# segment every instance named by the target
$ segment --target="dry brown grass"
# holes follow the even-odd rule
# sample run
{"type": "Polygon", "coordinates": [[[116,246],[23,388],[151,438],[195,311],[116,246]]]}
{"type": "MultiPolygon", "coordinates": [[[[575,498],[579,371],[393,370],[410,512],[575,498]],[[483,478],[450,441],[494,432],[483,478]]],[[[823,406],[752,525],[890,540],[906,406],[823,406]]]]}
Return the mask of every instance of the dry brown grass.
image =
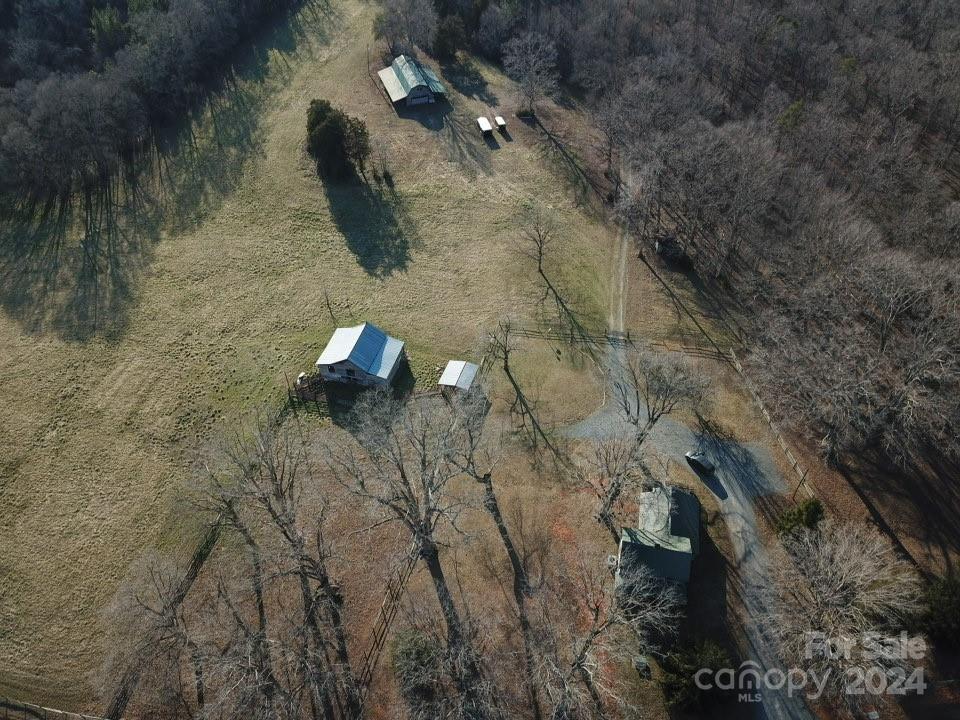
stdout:
{"type": "MultiPolygon", "coordinates": [[[[0,499],[0,692],[48,705],[94,709],[86,678],[102,658],[98,617],[132,560],[149,547],[177,547],[194,535],[196,519],[181,502],[196,453],[236,416],[283,397],[285,378],[311,366],[334,325],[373,320],[408,343],[413,372],[422,386],[431,385],[446,358],[475,355],[487,330],[506,314],[532,324],[538,316],[533,268],[514,251],[518,219],[529,201],[552,208],[560,226],[552,273],[593,329],[604,326],[615,277],[617,237],[567,158],[545,143],[539,131],[513,118],[511,85],[493,68],[475,60],[471,69],[444,68],[453,106],[398,117],[366,72],[380,66],[370,35],[373,6],[360,0],[334,0],[332,14],[302,13],[296,26],[267,35],[250,65],[193,125],[193,143],[165,160],[164,185],[152,191],[153,211],[125,229],[146,246],[120,261],[130,264],[130,297],[100,317],[96,332],[79,334],[69,325],[70,277],[66,293],[26,293],[18,306],[6,294],[0,327],[0,499]],[[305,110],[314,97],[323,97],[367,122],[372,138],[384,144],[395,186],[324,186],[303,151],[305,110]],[[512,139],[489,148],[474,131],[474,117],[495,109],[509,120],[512,139]]],[[[529,509],[548,519],[557,548],[579,546],[603,558],[612,548],[593,518],[590,498],[566,486],[548,470],[536,471],[522,454],[505,463],[500,476],[504,505],[529,509]]],[[[513,365],[551,428],[585,417],[603,402],[594,364],[559,344],[524,340],[513,365]]],[[[634,333],[655,341],[703,345],[699,331],[643,266],[630,259],[626,323],[634,333]]],[[[740,440],[770,439],[735,380],[719,365],[708,363],[718,377],[717,416],[740,440]]],[[[543,116],[551,128],[587,144],[583,114],[554,107],[543,116]]],[[[370,584],[361,579],[346,586],[362,607],[376,608],[370,584]]],[[[484,577],[475,567],[465,569],[465,587],[482,595],[484,577]]],[[[678,279],[676,292],[690,301],[696,289],[678,279]]],[[[357,578],[379,572],[377,555],[357,578]]],[[[481,535],[487,520],[478,512],[475,529],[481,535]]]]}
{"type": "MultiPolygon", "coordinates": [[[[216,123],[208,111],[193,125],[194,146],[167,158],[165,186],[154,193],[161,213],[155,242],[131,261],[143,266],[131,279],[129,303],[102,317],[96,331],[80,336],[65,325],[67,296],[46,295],[43,308],[24,304],[0,316],[0,395],[6,410],[0,423],[2,491],[0,546],[0,692],[60,706],[91,707],[86,675],[100,663],[97,617],[131,560],[149,546],[174,545],[193,528],[189,514],[174,510],[196,452],[228,417],[282,397],[284,378],[310,366],[335,323],[324,305],[328,295],[338,324],[373,320],[408,342],[414,373],[424,383],[448,357],[468,354],[500,315],[532,316],[530,267],[517,260],[512,247],[518,213],[528,199],[554,208],[562,228],[558,250],[563,282],[590,318],[604,315],[612,231],[580,206],[561,178],[547,166],[535,131],[512,120],[512,140],[491,151],[473,132],[473,119],[488,103],[454,92],[451,112],[421,120],[397,117],[366,74],[372,5],[342,0],[328,17],[304,15],[297,31],[264,40],[259,61],[216,99],[216,123]],[[385,140],[396,191],[361,192],[360,186],[324,188],[303,152],[305,109],[313,97],[324,97],[367,121],[372,138],[385,140]]],[[[578,409],[592,410],[596,388],[582,370],[544,348],[540,373],[532,356],[523,372],[551,398],[574,386],[578,409]]],[[[512,117],[509,84],[490,67],[476,65],[503,116],[512,117]]],[[[127,226],[130,235],[152,237],[154,227],[127,226]]]]}

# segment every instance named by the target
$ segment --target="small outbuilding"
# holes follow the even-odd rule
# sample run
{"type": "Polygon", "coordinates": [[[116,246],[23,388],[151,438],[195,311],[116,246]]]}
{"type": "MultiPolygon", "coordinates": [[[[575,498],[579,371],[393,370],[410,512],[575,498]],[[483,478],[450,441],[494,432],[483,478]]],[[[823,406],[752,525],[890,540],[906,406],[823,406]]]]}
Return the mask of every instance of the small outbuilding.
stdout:
{"type": "Polygon", "coordinates": [[[433,72],[414,59],[406,55],[400,55],[394,59],[390,66],[377,73],[392,103],[397,104],[404,104],[408,106],[432,103],[446,96],[446,89],[433,72]]]}
{"type": "Polygon", "coordinates": [[[476,364],[465,361],[451,360],[447,364],[440,378],[439,383],[441,391],[445,393],[452,392],[466,392],[470,390],[478,374],[479,368],[476,364]]]}
{"type": "Polygon", "coordinates": [[[492,135],[493,129],[487,117],[483,116],[477,117],[477,123],[482,136],[487,136],[492,135]]]}
{"type": "Polygon", "coordinates": [[[370,322],[357,326],[337,329],[315,364],[325,381],[343,382],[367,386],[386,386],[392,382],[405,356],[404,342],[388,335],[370,322]]]}
{"type": "Polygon", "coordinates": [[[645,567],[656,576],[683,586],[689,582],[692,560],[700,551],[700,504],[694,493],[672,486],[659,486],[640,494],[638,527],[622,529],[616,575],[617,585],[635,569],[645,567]]]}

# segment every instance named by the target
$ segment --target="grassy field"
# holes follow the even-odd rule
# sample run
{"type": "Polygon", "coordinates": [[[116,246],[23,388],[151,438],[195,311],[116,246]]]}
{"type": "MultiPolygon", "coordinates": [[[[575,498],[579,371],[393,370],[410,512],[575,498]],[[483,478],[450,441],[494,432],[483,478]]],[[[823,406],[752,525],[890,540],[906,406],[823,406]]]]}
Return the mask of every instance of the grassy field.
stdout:
{"type": "MultiPolygon", "coordinates": [[[[182,500],[198,455],[233,418],[282,401],[287,379],[311,367],[334,326],[371,320],[406,341],[418,386],[429,387],[450,357],[477,357],[487,332],[505,315],[527,325],[551,318],[539,305],[534,265],[517,251],[518,224],[531,204],[548,208],[557,221],[557,241],[547,270],[592,331],[615,323],[622,266],[626,328],[665,347],[711,347],[708,335],[723,346],[729,336],[692,283],[671,276],[670,291],[630,255],[621,266],[617,233],[597,208],[596,193],[576,162],[592,150],[586,118],[574,107],[546,107],[541,116],[551,135],[515,120],[512,86],[497,70],[475,59],[437,68],[451,92],[451,105],[396,114],[370,76],[383,62],[370,34],[374,6],[360,0],[334,0],[329,7],[311,6],[260,38],[236,63],[235,72],[187,127],[164,143],[151,182],[115,195],[104,218],[67,218],[66,228],[38,227],[6,229],[0,250],[0,431],[0,694],[71,709],[97,709],[89,677],[103,656],[99,617],[131,562],[151,547],[179,547],[195,536],[197,521],[182,500]],[[319,96],[364,119],[393,182],[324,184],[303,150],[306,107],[319,96]],[[510,120],[511,137],[485,142],[474,129],[476,116],[494,111],[510,120]]],[[[512,365],[549,427],[571,423],[603,405],[594,362],[562,345],[524,339],[512,365]]],[[[545,516],[557,545],[584,544],[605,558],[605,538],[590,515],[590,498],[512,457],[505,472],[504,502],[545,516]]],[[[713,418],[739,440],[773,442],[734,374],[709,357],[698,359],[718,378],[713,418]]],[[[722,528],[710,529],[721,556],[727,553],[722,528]]]]}
{"type": "MultiPolygon", "coordinates": [[[[513,121],[510,138],[490,147],[472,130],[475,116],[492,108],[512,118],[513,93],[502,75],[479,63],[442,69],[452,92],[452,106],[401,117],[393,111],[367,73],[381,66],[369,32],[373,9],[368,3],[340,0],[324,11],[309,8],[260,40],[254,51],[237,60],[236,74],[159,158],[159,183],[142,186],[134,203],[127,194],[114,197],[117,226],[79,241],[84,226],[75,218],[60,238],[38,231],[27,253],[14,250],[10,231],[0,256],[0,399],[5,407],[0,428],[0,693],[64,707],[91,707],[88,673],[100,663],[99,614],[131,561],[150,546],[175,544],[195,529],[178,504],[197,453],[228,418],[283,397],[285,380],[310,367],[334,325],[374,321],[408,342],[414,375],[428,385],[447,358],[473,354],[488,328],[503,315],[536,316],[533,270],[514,250],[518,215],[530,201],[549,207],[559,219],[556,274],[589,322],[603,325],[616,235],[588,208],[537,131],[513,121]],[[324,186],[303,151],[305,110],[314,97],[322,97],[365,119],[393,174],[394,185],[324,186]]],[[[588,369],[544,347],[523,361],[544,397],[562,388],[572,407],[587,413],[601,401],[588,369]]]]}

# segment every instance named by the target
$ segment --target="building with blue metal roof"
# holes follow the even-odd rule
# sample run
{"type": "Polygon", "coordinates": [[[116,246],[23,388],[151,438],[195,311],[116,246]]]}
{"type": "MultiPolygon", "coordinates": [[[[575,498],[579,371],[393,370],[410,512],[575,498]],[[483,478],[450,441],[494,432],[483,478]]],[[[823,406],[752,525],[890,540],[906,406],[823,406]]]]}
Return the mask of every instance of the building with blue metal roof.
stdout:
{"type": "Polygon", "coordinates": [[[393,380],[405,355],[403,342],[388,335],[370,322],[357,326],[337,329],[315,364],[325,381],[345,382],[363,385],[389,385],[393,380]]]}

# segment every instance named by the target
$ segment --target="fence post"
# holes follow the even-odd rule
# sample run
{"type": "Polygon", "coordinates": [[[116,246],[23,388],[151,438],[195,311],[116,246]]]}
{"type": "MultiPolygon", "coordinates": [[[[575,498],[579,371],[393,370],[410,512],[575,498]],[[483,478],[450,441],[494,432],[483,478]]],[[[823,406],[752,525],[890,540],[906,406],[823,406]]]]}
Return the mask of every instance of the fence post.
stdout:
{"type": "Polygon", "coordinates": [[[795,488],[793,493],[791,497],[791,502],[795,502],[797,493],[799,492],[800,487],[804,484],[807,472],[808,471],[804,470],[799,482],[795,488]]]}

